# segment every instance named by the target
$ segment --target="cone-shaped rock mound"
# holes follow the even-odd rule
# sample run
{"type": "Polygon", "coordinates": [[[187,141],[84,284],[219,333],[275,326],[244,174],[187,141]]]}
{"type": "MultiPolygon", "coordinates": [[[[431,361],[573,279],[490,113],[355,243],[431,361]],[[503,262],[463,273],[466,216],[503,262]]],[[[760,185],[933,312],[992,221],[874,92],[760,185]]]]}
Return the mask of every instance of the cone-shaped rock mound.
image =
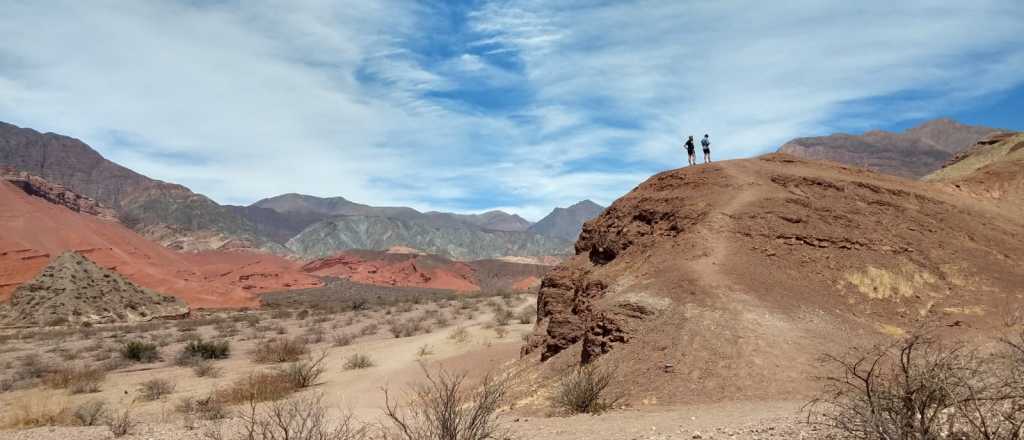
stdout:
{"type": "Polygon", "coordinates": [[[183,317],[189,313],[189,308],[180,300],[139,287],[112,271],[100,267],[85,257],[75,252],[68,252],[57,257],[36,277],[15,290],[9,302],[0,309],[0,319],[10,324],[29,325],[130,322],[166,318],[183,317]]]}

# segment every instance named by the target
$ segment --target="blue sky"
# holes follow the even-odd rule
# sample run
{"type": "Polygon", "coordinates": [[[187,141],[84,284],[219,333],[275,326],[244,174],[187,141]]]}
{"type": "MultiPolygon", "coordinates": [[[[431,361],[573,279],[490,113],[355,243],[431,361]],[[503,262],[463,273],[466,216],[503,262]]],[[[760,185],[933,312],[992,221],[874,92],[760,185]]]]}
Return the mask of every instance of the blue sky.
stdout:
{"type": "Polygon", "coordinates": [[[679,145],[683,135],[711,133],[717,158],[745,157],[769,151],[793,137],[875,129],[902,129],[932,117],[949,116],[973,123],[1024,130],[1024,5],[1017,0],[939,1],[635,1],[631,2],[510,0],[502,1],[202,1],[160,2],[0,0],[0,120],[81,138],[109,158],[152,177],[184,184],[223,203],[243,204],[285,192],[347,197],[358,202],[464,212],[504,209],[536,220],[555,206],[566,206],[587,197],[605,205],[655,172],[684,164],[679,145]]]}

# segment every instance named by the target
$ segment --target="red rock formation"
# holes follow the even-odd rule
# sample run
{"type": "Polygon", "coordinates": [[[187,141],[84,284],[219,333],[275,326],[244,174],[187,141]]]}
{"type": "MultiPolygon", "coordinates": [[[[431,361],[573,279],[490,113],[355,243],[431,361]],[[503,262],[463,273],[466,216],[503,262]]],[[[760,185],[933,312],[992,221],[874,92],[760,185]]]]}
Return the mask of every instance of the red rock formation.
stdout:
{"type": "Polygon", "coordinates": [[[33,196],[42,198],[52,203],[63,206],[73,211],[96,216],[108,220],[116,220],[116,212],[93,199],[74,192],[62,185],[52,184],[41,177],[32,175],[26,172],[19,171],[10,167],[0,167],[0,179],[6,180],[26,193],[33,196]]]}
{"type": "Polygon", "coordinates": [[[194,307],[234,307],[259,305],[254,293],[289,288],[314,287],[322,284],[318,279],[299,270],[298,264],[270,255],[223,251],[195,254],[186,254],[173,251],[148,240],[118,223],[69,209],[63,204],[54,204],[42,198],[29,195],[11,183],[0,180],[0,300],[6,300],[15,287],[31,279],[47,265],[51,258],[68,251],[81,253],[103,268],[114,270],[137,285],[176,296],[194,307]]]}

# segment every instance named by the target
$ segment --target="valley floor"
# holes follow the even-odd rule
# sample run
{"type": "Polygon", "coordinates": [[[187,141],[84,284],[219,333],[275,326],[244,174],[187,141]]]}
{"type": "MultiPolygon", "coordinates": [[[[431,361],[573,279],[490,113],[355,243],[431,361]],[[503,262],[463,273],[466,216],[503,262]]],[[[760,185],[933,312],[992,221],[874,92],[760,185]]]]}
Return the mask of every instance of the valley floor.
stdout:
{"type": "MultiPolygon", "coordinates": [[[[0,439],[55,440],[114,438],[105,421],[96,426],[81,426],[72,413],[90,401],[104,401],[111,415],[130,407],[135,424],[124,438],[161,440],[231,440],[236,438],[237,417],[211,422],[192,420],[180,409],[187,398],[197,399],[228,389],[256,371],[273,371],[281,365],[254,362],[253,351],[280,338],[300,338],[308,343],[312,353],[326,353],[324,373],[314,386],[297,391],[296,396],[322,395],[330,417],[338,419],[348,411],[361,423],[377,426],[383,421],[384,387],[403,397],[411,384],[423,382],[423,368],[466,371],[473,380],[488,371],[498,371],[518,359],[522,337],[532,331],[534,297],[525,295],[438,299],[430,302],[370,305],[368,310],[325,311],[322,306],[245,312],[215,312],[199,319],[87,328],[0,330],[0,386],[0,420],[4,425],[0,439]],[[189,340],[229,340],[231,357],[211,362],[221,374],[199,378],[189,365],[176,365],[175,358],[189,340]],[[47,379],[63,368],[97,366],[107,371],[95,391],[74,393],[47,379]],[[129,363],[122,360],[118,348],[133,340],[154,342],[162,359],[152,363],[129,363]],[[173,385],[169,393],[152,400],[144,398],[143,386],[157,378],[173,385]],[[354,354],[368,355],[374,366],[357,370],[344,367],[354,354]]],[[[821,438],[799,423],[800,402],[777,401],[621,409],[594,416],[558,417],[535,410],[518,409],[502,413],[501,422],[511,439],[677,439],[708,438],[739,439],[780,438],[821,438]]],[[[337,297],[323,301],[331,307],[349,307],[337,297]]],[[[233,405],[227,409],[236,415],[245,405],[233,405]]]]}

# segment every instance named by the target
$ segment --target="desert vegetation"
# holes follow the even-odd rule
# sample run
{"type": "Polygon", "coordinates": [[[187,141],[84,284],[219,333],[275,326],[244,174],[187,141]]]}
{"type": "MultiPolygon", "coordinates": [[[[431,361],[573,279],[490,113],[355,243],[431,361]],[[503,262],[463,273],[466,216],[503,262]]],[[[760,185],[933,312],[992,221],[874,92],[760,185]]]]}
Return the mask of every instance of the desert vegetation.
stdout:
{"type": "Polygon", "coordinates": [[[615,368],[601,367],[594,364],[589,364],[572,368],[560,378],[552,397],[552,403],[554,407],[563,411],[568,414],[597,414],[613,408],[621,399],[622,394],[611,389],[616,376],[615,368]]]}
{"type": "Polygon", "coordinates": [[[385,430],[385,437],[389,439],[414,440],[428,439],[483,440],[501,437],[504,431],[497,417],[497,412],[504,403],[509,391],[509,382],[505,379],[488,373],[476,386],[467,382],[465,373],[454,373],[444,370],[432,371],[425,369],[426,382],[411,388],[406,405],[402,405],[385,390],[385,413],[389,426],[385,430]]]}
{"type": "MultiPolygon", "coordinates": [[[[22,429],[41,426],[105,426],[111,437],[129,436],[150,428],[139,425],[169,422],[209,439],[257,438],[272,439],[308,434],[318,438],[364,438],[371,433],[364,428],[365,421],[338,417],[336,392],[322,394],[360,369],[373,380],[391,370],[373,368],[401,362],[414,367],[420,362],[439,361],[450,355],[490,347],[499,332],[529,332],[528,326],[517,327],[517,312],[527,299],[522,296],[474,295],[367,299],[345,303],[307,304],[297,307],[276,305],[256,311],[198,311],[188,320],[0,330],[0,402],[6,408],[0,420],[0,429],[22,429]],[[235,436],[244,424],[246,437],[235,436]]],[[[424,388],[389,397],[392,413],[421,431],[428,412],[457,405],[476,405],[490,414],[458,428],[460,438],[474,438],[479,432],[497,432],[487,426],[498,421],[493,400],[485,399],[497,389],[478,397],[477,382],[461,375],[431,370],[432,394],[424,388]],[[442,390],[457,391],[458,400],[436,403],[432,411],[425,404],[405,400],[414,396],[440,398],[442,390]]],[[[377,402],[371,411],[381,415],[384,408],[377,402]]],[[[367,393],[380,393],[380,388],[370,383],[367,393]]],[[[389,425],[388,434],[402,436],[389,425]]],[[[503,383],[500,394],[508,393],[503,383]]]]}
{"type": "Polygon", "coordinates": [[[822,362],[831,373],[822,377],[823,393],[807,406],[809,423],[834,431],[845,438],[871,440],[894,439],[970,439],[1003,440],[1020,439],[1024,432],[1024,334],[1002,339],[984,346],[973,346],[963,342],[943,341],[927,333],[919,333],[902,338],[896,342],[853,351],[844,355],[826,355],[822,362]]]}

